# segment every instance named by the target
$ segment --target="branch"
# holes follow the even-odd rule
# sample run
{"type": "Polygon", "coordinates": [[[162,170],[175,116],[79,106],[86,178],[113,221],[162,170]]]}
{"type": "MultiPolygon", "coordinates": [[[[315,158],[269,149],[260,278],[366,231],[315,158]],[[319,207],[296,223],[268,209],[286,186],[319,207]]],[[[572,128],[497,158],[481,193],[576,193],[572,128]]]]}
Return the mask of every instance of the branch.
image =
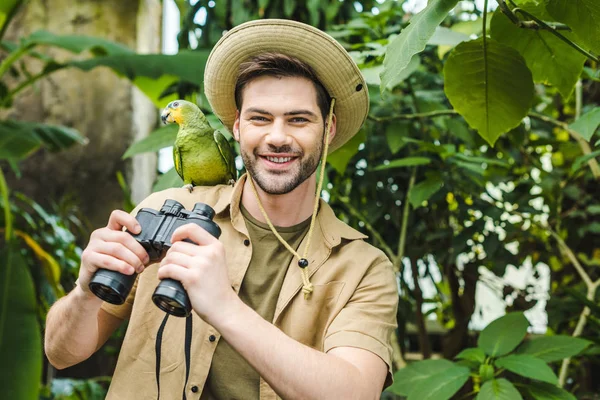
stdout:
{"type": "MultiPolygon", "coordinates": [[[[535,21],[523,21],[518,18],[510,8],[506,4],[505,0],[497,0],[500,8],[503,13],[516,25],[521,28],[537,30],[544,29],[548,29],[544,26],[539,24],[535,21]]],[[[570,27],[564,24],[551,22],[545,22],[546,26],[553,30],[562,30],[571,31],[570,27]]]]}
{"type": "Polygon", "coordinates": [[[394,270],[397,274],[401,273],[402,261],[404,257],[408,220],[408,216],[410,211],[409,202],[409,195],[414,185],[416,177],[417,167],[415,167],[412,172],[406,193],[406,197],[404,203],[402,218],[400,235],[399,237],[398,252],[394,260],[394,270]]]}
{"type": "Polygon", "coordinates": [[[451,116],[458,115],[458,112],[454,110],[438,110],[434,111],[421,113],[407,114],[402,114],[384,117],[378,117],[369,115],[368,119],[378,122],[382,122],[396,120],[404,120],[423,119],[427,119],[442,116],[451,116]]]}

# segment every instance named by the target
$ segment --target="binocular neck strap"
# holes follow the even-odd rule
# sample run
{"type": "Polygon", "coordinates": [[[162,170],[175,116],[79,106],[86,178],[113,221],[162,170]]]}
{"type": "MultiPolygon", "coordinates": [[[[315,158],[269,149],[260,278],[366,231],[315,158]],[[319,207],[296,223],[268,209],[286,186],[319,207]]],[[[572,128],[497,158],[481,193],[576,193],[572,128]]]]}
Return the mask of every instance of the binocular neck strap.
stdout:
{"type": "MultiPolygon", "coordinates": [[[[191,361],[191,351],[192,329],[192,313],[186,319],[185,338],[184,351],[185,355],[186,369],[185,381],[183,389],[182,399],[186,400],[186,389],[189,376],[191,361]]],[[[156,363],[156,372],[155,370],[157,387],[157,400],[160,400],[160,372],[161,354],[162,338],[163,334],[169,314],[165,312],[165,316],[157,332],[155,345],[156,363]]]]}
{"type": "Polygon", "coordinates": [[[333,111],[335,103],[335,98],[332,98],[328,115],[325,127],[323,153],[321,161],[321,168],[315,197],[315,201],[309,229],[307,236],[306,245],[302,256],[285,241],[278,232],[270,220],[263,206],[254,184],[254,180],[250,175],[248,178],[252,189],[257,200],[258,207],[271,230],[282,245],[296,257],[298,258],[298,265],[301,269],[301,274],[303,282],[303,286],[302,290],[304,294],[305,299],[308,299],[313,291],[313,286],[307,271],[308,261],[307,256],[318,210],[321,191],[325,173],[326,162],[329,144],[330,133],[333,115],[333,111]]]}

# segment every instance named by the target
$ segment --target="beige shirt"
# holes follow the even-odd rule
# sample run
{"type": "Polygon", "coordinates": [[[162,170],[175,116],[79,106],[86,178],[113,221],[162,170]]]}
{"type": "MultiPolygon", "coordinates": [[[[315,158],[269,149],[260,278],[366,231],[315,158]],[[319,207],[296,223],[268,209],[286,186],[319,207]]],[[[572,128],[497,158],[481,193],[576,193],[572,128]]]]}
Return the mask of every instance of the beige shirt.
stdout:
{"type": "MultiPolygon", "coordinates": [[[[387,363],[389,370],[386,385],[391,383],[391,333],[396,328],[397,286],[391,263],[383,252],[362,240],[367,237],[337,219],[328,204],[322,200],[310,246],[308,272],[315,291],[306,300],[301,292],[302,280],[297,260],[293,259],[287,271],[276,305],[272,323],[293,339],[319,351],[326,352],[335,347],[356,347],[371,351],[387,363]]],[[[104,303],[103,309],[121,319],[130,319],[107,399],[152,399],[157,397],[155,374],[155,347],[156,335],[165,313],[156,307],[150,298],[158,283],[157,273],[158,263],[151,265],[139,276],[135,287],[125,303],[119,307],[104,303]]],[[[224,244],[230,281],[234,290],[238,292],[252,255],[252,246],[248,239],[248,232],[239,207],[245,176],[234,186],[196,187],[191,194],[185,189],[170,189],[150,195],[136,209],[147,207],[159,210],[166,199],[177,200],[190,210],[197,201],[212,206],[216,213],[214,220],[222,230],[220,240],[224,244]]],[[[162,340],[160,400],[181,399],[185,376],[184,339],[185,318],[170,317],[166,325],[162,340]]],[[[187,399],[198,399],[206,381],[214,352],[220,337],[219,333],[193,313],[193,337],[191,347],[191,368],[186,389],[187,399]]],[[[261,399],[275,399],[279,397],[261,377],[259,390],[261,399]]],[[[306,237],[299,248],[306,246],[306,237]]]]}

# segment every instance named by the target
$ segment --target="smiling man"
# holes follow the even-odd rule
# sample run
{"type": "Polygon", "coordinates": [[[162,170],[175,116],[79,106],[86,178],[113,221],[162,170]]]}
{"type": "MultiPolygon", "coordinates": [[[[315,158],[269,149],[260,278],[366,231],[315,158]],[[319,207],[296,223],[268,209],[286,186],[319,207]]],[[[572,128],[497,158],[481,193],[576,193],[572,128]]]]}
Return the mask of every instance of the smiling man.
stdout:
{"type": "Polygon", "coordinates": [[[173,245],[161,262],[149,264],[141,246],[121,229],[139,231],[134,216],[116,210],[105,227],[95,231],[83,255],[78,286],[48,312],[46,350],[49,360],[60,369],[83,360],[99,348],[124,319],[130,320],[109,392],[108,399],[153,398],[250,399],[376,399],[391,380],[391,334],[396,325],[397,290],[391,263],[381,251],[363,241],[366,237],[337,219],[329,205],[318,197],[322,181],[317,182],[317,169],[327,154],[345,144],[358,130],[368,114],[368,97],[363,76],[345,50],[329,36],[310,26],[287,20],[262,20],[246,23],[228,32],[213,49],[205,70],[205,91],[215,113],[238,141],[247,173],[234,186],[196,187],[191,194],[184,189],[171,189],[152,195],[138,206],[159,209],[165,199],[175,199],[189,209],[198,201],[211,205],[222,232],[219,241],[196,225],[184,225],[173,234],[173,245]],[[88,291],[88,281],[99,267],[129,273],[140,272],[134,289],[122,306],[104,304],[88,291]],[[164,277],[181,281],[189,296],[194,311],[190,317],[164,319],[164,313],[149,300],[155,287],[164,277]]]}

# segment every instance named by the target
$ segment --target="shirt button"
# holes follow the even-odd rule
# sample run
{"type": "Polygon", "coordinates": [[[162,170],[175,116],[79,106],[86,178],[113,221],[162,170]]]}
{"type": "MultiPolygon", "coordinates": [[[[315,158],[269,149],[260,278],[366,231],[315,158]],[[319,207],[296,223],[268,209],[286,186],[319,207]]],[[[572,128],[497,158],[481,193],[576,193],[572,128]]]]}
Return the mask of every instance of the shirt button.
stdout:
{"type": "Polygon", "coordinates": [[[198,390],[198,386],[193,386],[192,385],[191,390],[193,393],[197,393],[199,389],[198,390]]]}
{"type": "Polygon", "coordinates": [[[245,239],[243,243],[244,243],[245,246],[249,246],[250,244],[250,240],[246,239],[245,239]]]}
{"type": "Polygon", "coordinates": [[[214,342],[216,340],[216,336],[214,335],[210,335],[209,337],[209,341],[212,342],[214,342]]]}

